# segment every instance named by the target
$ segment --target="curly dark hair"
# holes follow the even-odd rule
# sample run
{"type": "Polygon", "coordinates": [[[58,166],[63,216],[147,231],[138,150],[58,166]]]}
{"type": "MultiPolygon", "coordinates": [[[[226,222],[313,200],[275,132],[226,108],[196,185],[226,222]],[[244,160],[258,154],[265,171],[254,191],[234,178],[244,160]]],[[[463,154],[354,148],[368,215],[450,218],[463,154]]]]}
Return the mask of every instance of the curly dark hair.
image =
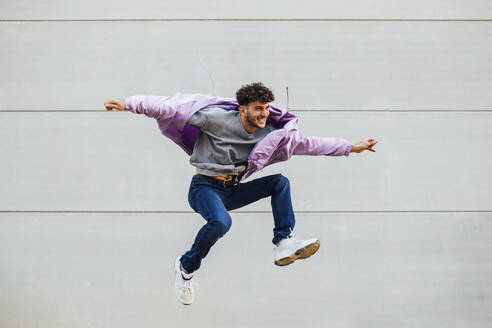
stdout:
{"type": "Polygon", "coordinates": [[[263,103],[267,103],[275,100],[273,93],[270,89],[266,87],[260,82],[255,82],[250,84],[244,85],[236,92],[236,98],[240,106],[241,105],[247,105],[252,102],[259,101],[263,103]]]}

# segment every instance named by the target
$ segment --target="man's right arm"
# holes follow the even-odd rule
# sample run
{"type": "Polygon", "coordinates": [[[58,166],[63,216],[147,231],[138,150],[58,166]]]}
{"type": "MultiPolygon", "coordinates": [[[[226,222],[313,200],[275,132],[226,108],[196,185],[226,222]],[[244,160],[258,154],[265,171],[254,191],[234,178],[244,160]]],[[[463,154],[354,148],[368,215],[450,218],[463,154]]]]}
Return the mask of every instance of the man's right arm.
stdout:
{"type": "Polygon", "coordinates": [[[173,118],[176,112],[175,108],[176,106],[167,101],[170,97],[165,96],[147,95],[135,95],[123,100],[118,98],[112,99],[104,103],[107,110],[116,109],[122,111],[130,111],[136,114],[144,114],[149,117],[155,118],[156,120],[169,119],[173,118]]]}
{"type": "Polygon", "coordinates": [[[132,112],[136,114],[143,114],[149,117],[155,118],[157,120],[168,119],[172,119],[174,116],[176,111],[167,101],[170,97],[166,96],[146,95],[135,95],[128,98],[125,98],[124,103],[125,105],[124,110],[132,112]]]}

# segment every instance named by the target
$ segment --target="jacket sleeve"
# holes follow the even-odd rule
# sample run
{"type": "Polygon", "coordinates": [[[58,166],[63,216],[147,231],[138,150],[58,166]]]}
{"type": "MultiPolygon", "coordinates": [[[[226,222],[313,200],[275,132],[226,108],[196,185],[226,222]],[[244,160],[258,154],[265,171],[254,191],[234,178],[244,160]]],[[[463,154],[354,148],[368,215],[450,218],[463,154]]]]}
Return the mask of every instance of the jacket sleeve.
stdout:
{"type": "Polygon", "coordinates": [[[311,155],[348,156],[351,150],[352,146],[350,142],[345,139],[341,138],[325,138],[313,136],[305,136],[300,130],[296,130],[293,137],[295,140],[293,148],[293,155],[311,155]]]}
{"type": "Polygon", "coordinates": [[[157,120],[161,120],[172,119],[176,112],[175,106],[173,106],[168,100],[171,98],[167,96],[145,95],[135,95],[125,99],[125,111],[130,111],[136,114],[144,114],[149,117],[154,118],[157,120]]]}

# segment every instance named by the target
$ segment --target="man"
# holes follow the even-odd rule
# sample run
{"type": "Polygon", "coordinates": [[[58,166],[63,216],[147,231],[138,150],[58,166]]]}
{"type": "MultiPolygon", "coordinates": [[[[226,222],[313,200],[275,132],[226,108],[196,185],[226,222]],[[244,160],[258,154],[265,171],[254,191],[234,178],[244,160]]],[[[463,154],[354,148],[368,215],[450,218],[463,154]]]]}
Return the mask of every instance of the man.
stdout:
{"type": "Polygon", "coordinates": [[[161,132],[179,145],[190,155],[190,164],[196,167],[196,173],[192,178],[188,194],[188,201],[192,209],[201,215],[207,222],[199,231],[191,248],[175,260],[175,288],[178,300],[187,305],[193,302],[195,295],[193,276],[210,249],[229,229],[232,222],[229,211],[242,207],[263,198],[270,197],[274,222],[273,236],[274,252],[274,264],[281,266],[292,264],[295,260],[306,258],[314,254],[320,246],[320,241],[316,238],[301,240],[294,237],[295,218],[291,200],[289,180],[281,174],[270,175],[243,183],[239,182],[267,165],[286,160],[293,155],[315,155],[348,156],[349,152],[375,151],[372,147],[378,142],[370,137],[354,145],[341,138],[305,137],[296,127],[299,119],[274,102],[274,94],[260,82],[242,86],[236,93],[236,99],[194,94],[177,94],[173,97],[136,95],[124,100],[113,99],[105,103],[106,109],[129,110],[138,114],[144,114],[157,120],[161,132]]]}

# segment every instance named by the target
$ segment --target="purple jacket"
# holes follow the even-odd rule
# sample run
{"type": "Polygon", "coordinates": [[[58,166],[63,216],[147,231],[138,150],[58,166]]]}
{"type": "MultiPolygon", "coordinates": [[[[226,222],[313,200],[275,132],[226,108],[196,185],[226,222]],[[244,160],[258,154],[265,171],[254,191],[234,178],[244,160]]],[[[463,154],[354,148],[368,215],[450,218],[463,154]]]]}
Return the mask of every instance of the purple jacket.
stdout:
{"type": "MultiPolygon", "coordinates": [[[[313,136],[306,136],[296,128],[299,120],[295,115],[288,112],[282,105],[270,102],[270,113],[267,122],[275,126],[276,130],[272,131],[256,144],[249,155],[247,168],[241,179],[242,180],[268,165],[287,160],[294,155],[313,155],[348,156],[351,150],[352,144],[343,138],[325,138],[313,136]]],[[[191,156],[195,142],[200,132],[197,127],[186,124],[189,118],[198,110],[209,107],[218,107],[228,110],[238,110],[238,104],[236,99],[200,94],[177,93],[173,96],[135,95],[125,99],[125,109],[136,114],[143,114],[156,120],[162,134],[178,144],[187,154],[191,156]]]]}

